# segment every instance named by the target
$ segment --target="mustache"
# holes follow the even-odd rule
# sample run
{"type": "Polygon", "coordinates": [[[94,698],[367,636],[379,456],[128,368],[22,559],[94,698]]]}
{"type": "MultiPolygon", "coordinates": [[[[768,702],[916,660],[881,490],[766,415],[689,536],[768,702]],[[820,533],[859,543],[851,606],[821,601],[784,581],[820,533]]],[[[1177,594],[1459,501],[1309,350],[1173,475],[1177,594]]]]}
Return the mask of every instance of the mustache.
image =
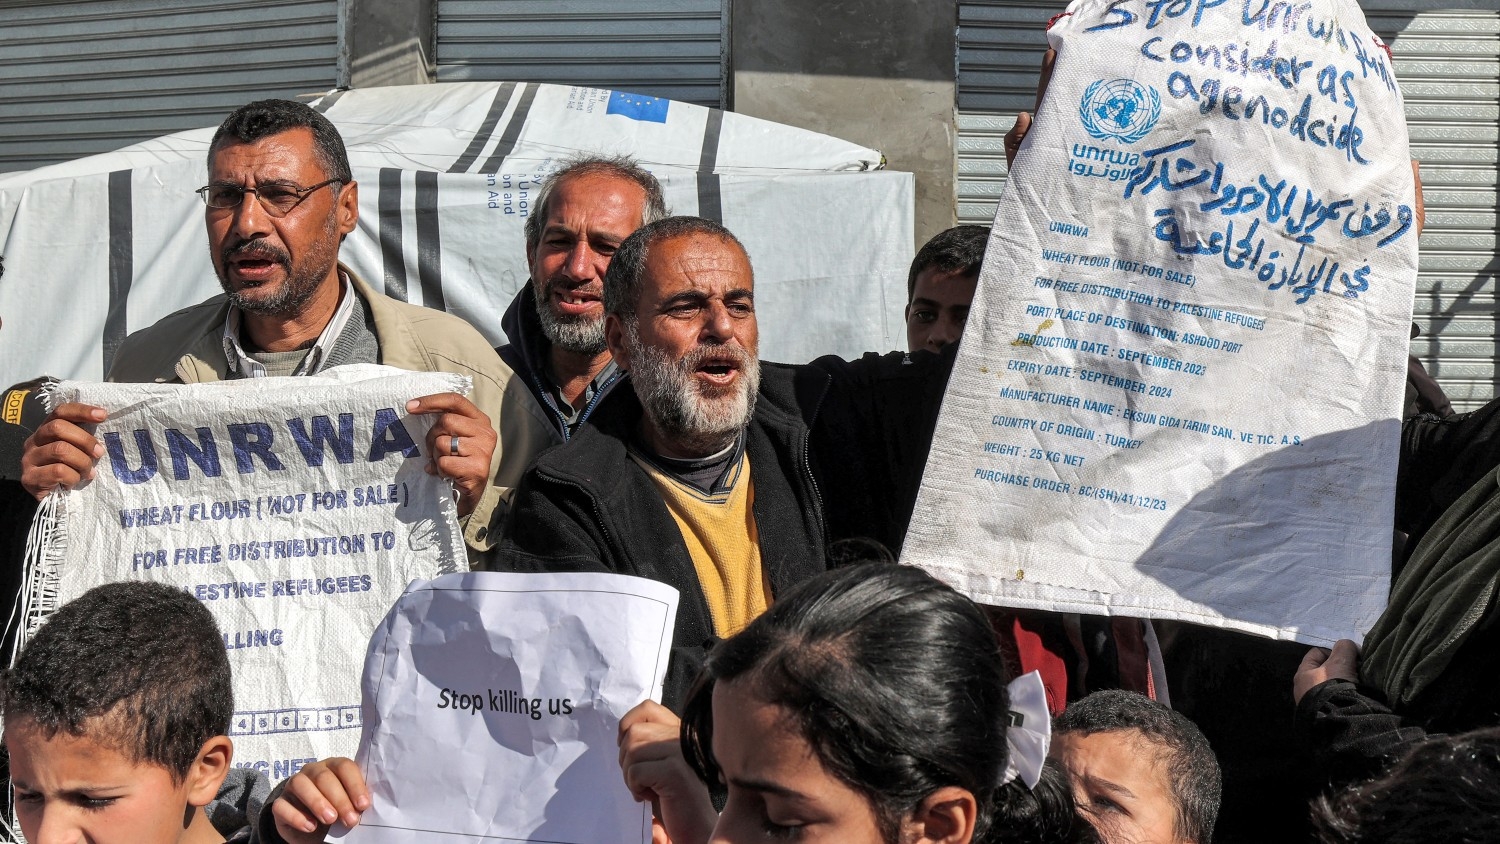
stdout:
{"type": "Polygon", "coordinates": [[[284,249],[260,239],[244,240],[223,249],[222,254],[223,263],[227,264],[233,257],[241,257],[260,258],[284,265],[290,265],[290,254],[284,249]]]}
{"type": "Polygon", "coordinates": [[[545,297],[550,297],[554,292],[563,291],[581,291],[602,298],[602,282],[570,283],[554,277],[543,280],[543,293],[545,297]]]}
{"type": "Polygon", "coordinates": [[[743,370],[749,366],[751,359],[750,353],[742,347],[736,345],[718,344],[701,344],[686,353],[677,364],[683,371],[691,372],[707,362],[731,362],[738,368],[743,370]]]}

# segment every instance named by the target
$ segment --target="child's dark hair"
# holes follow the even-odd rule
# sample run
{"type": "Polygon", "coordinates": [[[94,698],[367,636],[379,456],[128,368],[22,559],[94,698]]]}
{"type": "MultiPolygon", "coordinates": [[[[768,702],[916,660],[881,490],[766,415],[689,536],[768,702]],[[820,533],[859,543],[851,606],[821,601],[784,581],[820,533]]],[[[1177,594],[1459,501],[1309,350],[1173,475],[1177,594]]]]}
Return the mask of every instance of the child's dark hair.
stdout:
{"type": "Polygon", "coordinates": [[[908,305],[914,297],[916,281],[921,272],[929,268],[935,268],[944,272],[960,271],[966,274],[978,274],[981,270],[991,231],[990,227],[977,225],[959,225],[940,232],[920,248],[910,266],[908,280],[908,305]]]}
{"type": "Polygon", "coordinates": [[[1175,822],[1177,835],[1187,840],[1207,842],[1212,840],[1221,798],[1221,772],[1212,748],[1197,726],[1185,716],[1156,701],[1135,692],[1115,689],[1097,691],[1069,705],[1055,721],[1054,735],[1077,733],[1085,736],[1103,732],[1136,731],[1158,748],[1177,811],[1175,822]]]}
{"type": "Polygon", "coordinates": [[[975,843],[1072,841],[1089,826],[1076,818],[1067,785],[1055,772],[1033,793],[1017,780],[1001,785],[1007,758],[1008,692],[1003,662],[988,622],[975,604],[919,569],[876,563],[826,572],[797,586],[743,631],[713,648],[683,711],[683,752],[705,783],[718,784],[720,775],[712,751],[712,692],[717,682],[749,677],[760,700],[783,708],[828,771],[870,800],[885,841],[895,844],[901,825],[933,791],[948,785],[971,791],[979,807],[975,843]]]}
{"type": "Polygon", "coordinates": [[[1327,844],[1419,844],[1438,841],[1471,842],[1500,840],[1500,728],[1489,728],[1461,734],[1433,736],[1412,746],[1383,776],[1351,786],[1338,794],[1322,796],[1313,802],[1312,817],[1318,843],[1327,844]]]}
{"type": "Polygon", "coordinates": [[[132,759],[165,766],[179,783],[185,778],[204,741],[227,733],[233,711],[231,676],[223,639],[210,611],[187,593],[161,584],[130,582],[98,586],[57,610],[27,643],[13,668],[5,672],[0,689],[0,714],[8,726],[29,718],[49,738],[64,730],[73,737],[87,735],[132,759]]]}

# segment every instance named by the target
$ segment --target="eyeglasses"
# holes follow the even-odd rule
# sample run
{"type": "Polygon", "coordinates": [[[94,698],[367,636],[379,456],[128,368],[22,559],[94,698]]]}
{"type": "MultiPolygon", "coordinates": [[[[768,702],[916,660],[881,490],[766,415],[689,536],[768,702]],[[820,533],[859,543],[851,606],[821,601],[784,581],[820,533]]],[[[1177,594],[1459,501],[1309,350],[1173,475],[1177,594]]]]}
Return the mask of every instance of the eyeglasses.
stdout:
{"type": "Polygon", "coordinates": [[[246,193],[254,193],[265,211],[273,217],[281,217],[290,212],[316,190],[341,181],[337,179],[331,179],[302,189],[288,184],[266,184],[256,188],[251,188],[230,184],[211,184],[195,190],[209,208],[230,209],[240,206],[246,193]]]}

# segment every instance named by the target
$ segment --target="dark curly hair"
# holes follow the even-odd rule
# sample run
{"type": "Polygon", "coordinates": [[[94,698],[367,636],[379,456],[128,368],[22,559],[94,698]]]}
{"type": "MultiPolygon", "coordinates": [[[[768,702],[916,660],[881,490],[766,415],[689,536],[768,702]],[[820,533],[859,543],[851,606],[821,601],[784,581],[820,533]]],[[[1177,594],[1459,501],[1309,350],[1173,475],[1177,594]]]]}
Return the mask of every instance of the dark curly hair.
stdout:
{"type": "Polygon", "coordinates": [[[1158,756],[1166,772],[1176,810],[1175,824],[1177,834],[1188,841],[1207,842],[1212,840],[1221,800],[1221,772],[1215,755],[1206,738],[1189,718],[1139,693],[1116,689],[1095,692],[1069,705],[1055,721],[1054,734],[1078,733],[1085,736],[1103,732],[1134,731],[1145,737],[1149,744],[1159,749],[1158,756]]]}
{"type": "Polygon", "coordinates": [[[238,108],[225,119],[214,135],[209,148],[210,168],[213,156],[222,143],[228,140],[250,143],[294,129],[305,128],[311,130],[314,138],[314,153],[321,168],[329,178],[337,182],[335,194],[339,187],[352,181],[352,172],[343,140],[337,128],[325,116],[306,104],[288,100],[267,99],[252,102],[238,108]]]}
{"type": "Polygon", "coordinates": [[[1500,728],[1488,728],[1462,734],[1434,736],[1411,747],[1385,774],[1373,780],[1351,786],[1337,795],[1319,797],[1313,804],[1312,818],[1318,841],[1327,844],[1426,844],[1430,842],[1491,842],[1500,840],[1500,728]]]}
{"type": "Polygon", "coordinates": [[[56,611],[25,646],[14,666],[0,678],[0,715],[8,725],[28,718],[49,738],[62,731],[117,748],[128,758],[164,766],[179,783],[185,778],[203,743],[214,736],[227,734],[234,709],[230,669],[221,633],[209,611],[187,593],[159,583],[127,582],[95,587],[56,611]]]}
{"type": "Polygon", "coordinates": [[[959,225],[940,232],[923,245],[914,258],[910,267],[908,277],[908,305],[914,296],[917,276],[925,269],[934,268],[946,272],[961,271],[967,274],[977,274],[981,269],[991,231],[990,227],[975,225],[959,225]]]}

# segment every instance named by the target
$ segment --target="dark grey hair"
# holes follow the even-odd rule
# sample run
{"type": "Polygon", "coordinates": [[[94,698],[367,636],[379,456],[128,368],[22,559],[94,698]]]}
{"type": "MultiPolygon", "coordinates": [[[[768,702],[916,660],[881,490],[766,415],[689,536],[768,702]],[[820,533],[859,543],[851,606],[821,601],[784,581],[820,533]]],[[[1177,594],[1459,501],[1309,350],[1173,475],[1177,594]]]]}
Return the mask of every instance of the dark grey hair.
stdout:
{"type": "Polygon", "coordinates": [[[659,180],[627,155],[609,156],[594,155],[570,160],[546,179],[537,195],[532,212],[526,219],[524,232],[528,249],[534,249],[539,243],[548,213],[548,205],[556,187],[567,180],[592,175],[610,176],[634,183],[644,191],[646,200],[641,223],[646,224],[665,218],[668,214],[659,180]]]}
{"type": "Polygon", "coordinates": [[[328,177],[340,183],[335,189],[352,181],[352,173],[343,140],[337,128],[322,114],[305,104],[289,100],[267,99],[249,103],[237,109],[228,116],[215,133],[209,148],[209,162],[211,168],[213,156],[222,143],[228,140],[250,143],[297,128],[308,128],[314,136],[314,151],[319,165],[328,177]]]}
{"type": "Polygon", "coordinates": [[[606,314],[613,314],[627,321],[635,316],[635,308],[642,290],[645,268],[650,248],[661,241],[694,234],[709,235],[733,244],[748,257],[748,253],[738,239],[721,224],[704,218],[689,216],[675,216],[656,221],[643,226],[621,243],[613,256],[603,283],[603,301],[606,314]]]}

